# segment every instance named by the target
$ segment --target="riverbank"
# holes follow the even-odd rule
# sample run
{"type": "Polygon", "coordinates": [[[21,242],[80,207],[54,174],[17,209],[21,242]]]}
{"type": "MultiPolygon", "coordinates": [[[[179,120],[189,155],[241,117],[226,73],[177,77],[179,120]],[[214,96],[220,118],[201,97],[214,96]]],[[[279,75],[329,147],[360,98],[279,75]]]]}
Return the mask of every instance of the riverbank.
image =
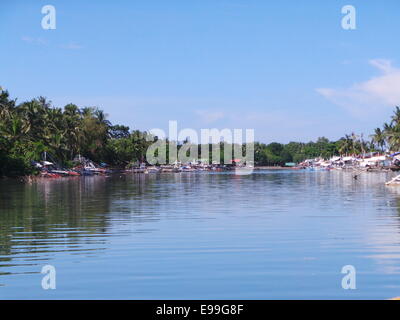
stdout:
{"type": "Polygon", "coordinates": [[[299,170],[302,169],[298,167],[294,167],[276,166],[256,166],[255,165],[254,170],[299,170]]]}
{"type": "MultiPolygon", "coordinates": [[[[106,177],[120,175],[133,174],[137,175],[146,174],[152,175],[157,174],[192,173],[207,172],[235,172],[234,166],[224,170],[220,169],[216,170],[210,169],[186,169],[176,170],[160,167],[150,166],[150,167],[138,169],[126,169],[119,167],[110,168],[104,171],[98,172],[91,174],[76,174],[72,175],[50,174],[45,175],[40,173],[31,175],[6,177],[0,177],[0,180],[4,180],[17,181],[23,183],[31,183],[45,179],[66,179],[64,178],[74,179],[87,176],[98,175],[106,177]]],[[[306,171],[340,171],[353,172],[355,176],[356,176],[362,173],[383,172],[395,172],[400,170],[400,167],[395,166],[379,167],[369,167],[365,168],[355,167],[337,167],[327,168],[301,167],[297,166],[293,167],[277,166],[256,166],[252,168],[255,172],[260,171],[299,171],[297,170],[306,171]]]]}

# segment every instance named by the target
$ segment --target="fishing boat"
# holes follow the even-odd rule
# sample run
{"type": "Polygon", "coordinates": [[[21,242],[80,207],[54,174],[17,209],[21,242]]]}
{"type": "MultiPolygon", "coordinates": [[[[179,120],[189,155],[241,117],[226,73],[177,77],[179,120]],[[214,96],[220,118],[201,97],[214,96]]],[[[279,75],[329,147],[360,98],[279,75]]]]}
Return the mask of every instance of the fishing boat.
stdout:
{"type": "Polygon", "coordinates": [[[192,172],[196,171],[196,169],[188,165],[186,166],[182,166],[182,172],[192,172]]]}
{"type": "Polygon", "coordinates": [[[151,167],[147,167],[146,170],[148,173],[159,173],[160,171],[160,169],[155,166],[149,166],[151,167]]]}
{"type": "Polygon", "coordinates": [[[125,171],[125,172],[130,173],[148,173],[148,171],[145,163],[141,163],[140,165],[128,165],[126,170],[125,171]]]}
{"type": "Polygon", "coordinates": [[[171,172],[181,172],[182,170],[183,169],[179,166],[175,165],[163,165],[159,168],[161,168],[161,172],[165,173],[168,172],[168,173],[171,172]]]}
{"type": "Polygon", "coordinates": [[[252,166],[237,166],[239,167],[235,167],[235,175],[249,175],[253,173],[254,169],[254,167],[252,166]]]}
{"type": "Polygon", "coordinates": [[[54,173],[49,172],[44,170],[45,171],[41,171],[40,174],[40,176],[46,178],[61,178],[61,175],[54,173]]]}
{"type": "Polygon", "coordinates": [[[77,171],[67,170],[59,170],[55,169],[50,171],[52,173],[57,174],[61,176],[80,176],[80,173],[76,172],[77,171]]]}
{"type": "Polygon", "coordinates": [[[109,172],[104,168],[99,168],[95,166],[91,161],[84,166],[84,170],[90,172],[92,172],[94,174],[105,174],[109,172]]]}
{"type": "Polygon", "coordinates": [[[392,185],[390,186],[400,185],[400,175],[395,176],[393,179],[392,179],[389,181],[384,184],[386,185],[392,185]]]}

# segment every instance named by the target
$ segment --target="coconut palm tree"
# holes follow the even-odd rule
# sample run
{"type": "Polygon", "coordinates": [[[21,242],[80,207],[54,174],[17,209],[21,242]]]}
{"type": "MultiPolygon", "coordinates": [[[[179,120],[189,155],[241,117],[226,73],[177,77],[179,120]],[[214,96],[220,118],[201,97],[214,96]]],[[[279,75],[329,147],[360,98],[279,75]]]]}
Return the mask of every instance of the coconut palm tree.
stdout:
{"type": "Polygon", "coordinates": [[[343,154],[347,154],[352,152],[351,151],[353,150],[353,141],[351,136],[346,134],[345,137],[340,139],[338,149],[339,153],[343,155],[343,154]]]}
{"type": "Polygon", "coordinates": [[[371,135],[372,139],[372,142],[382,151],[384,151],[384,147],[386,143],[386,136],[384,131],[379,128],[376,128],[373,135],[371,135]]]}
{"type": "Polygon", "coordinates": [[[391,117],[392,121],[392,124],[396,125],[400,124],[400,107],[398,106],[396,106],[394,112],[393,116],[391,117]]]}
{"type": "Polygon", "coordinates": [[[7,120],[14,111],[16,100],[10,100],[8,91],[1,91],[0,96],[0,121],[2,120],[7,121],[7,120]]]}

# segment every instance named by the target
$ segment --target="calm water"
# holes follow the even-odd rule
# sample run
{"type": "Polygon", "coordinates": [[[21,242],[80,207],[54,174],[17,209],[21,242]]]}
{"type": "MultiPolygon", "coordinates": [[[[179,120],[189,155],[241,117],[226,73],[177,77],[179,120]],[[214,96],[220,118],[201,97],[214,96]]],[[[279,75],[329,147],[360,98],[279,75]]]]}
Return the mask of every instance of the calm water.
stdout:
{"type": "Polygon", "coordinates": [[[343,172],[261,171],[249,176],[236,176],[230,173],[192,173],[78,178],[40,181],[28,185],[6,180],[0,181],[0,298],[73,299],[292,299],[316,298],[329,299],[389,298],[400,295],[400,187],[385,187],[384,182],[394,174],[376,173],[362,174],[358,180],[343,172]],[[57,270],[57,290],[43,290],[41,268],[49,263],[57,270]],[[353,265],[357,271],[357,290],[344,290],[341,286],[343,265],[353,265]]]}

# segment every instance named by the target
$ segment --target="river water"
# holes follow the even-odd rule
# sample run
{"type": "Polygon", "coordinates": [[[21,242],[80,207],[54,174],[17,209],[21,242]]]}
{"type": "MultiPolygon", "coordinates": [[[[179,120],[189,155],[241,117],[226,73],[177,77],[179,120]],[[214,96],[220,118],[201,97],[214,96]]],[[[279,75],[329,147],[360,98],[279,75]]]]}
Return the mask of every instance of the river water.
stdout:
{"type": "Polygon", "coordinates": [[[28,184],[7,180],[0,181],[0,299],[361,299],[386,299],[400,295],[400,187],[388,187],[383,184],[394,174],[390,173],[363,173],[355,180],[350,173],[337,171],[317,172],[283,170],[279,171],[256,171],[253,175],[239,176],[232,173],[188,173],[120,175],[42,180],[28,184]],[[56,289],[44,290],[42,286],[42,268],[47,265],[53,266],[55,271],[56,289]],[[342,268],[347,265],[354,266],[356,289],[342,289],[342,268]]]}

